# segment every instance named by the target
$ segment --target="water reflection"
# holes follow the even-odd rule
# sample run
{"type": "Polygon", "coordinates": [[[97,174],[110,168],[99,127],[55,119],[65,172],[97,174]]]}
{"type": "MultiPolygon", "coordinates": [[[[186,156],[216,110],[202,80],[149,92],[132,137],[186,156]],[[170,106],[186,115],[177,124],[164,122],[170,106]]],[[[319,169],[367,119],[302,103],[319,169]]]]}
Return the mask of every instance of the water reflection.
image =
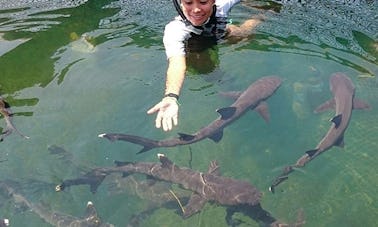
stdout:
{"type": "Polygon", "coordinates": [[[4,33],[2,38],[10,41],[21,42],[17,47],[9,50],[0,57],[0,68],[4,69],[1,74],[1,92],[7,94],[11,94],[24,88],[30,87],[35,85],[44,87],[53,79],[54,73],[54,64],[55,60],[50,57],[61,47],[66,45],[72,41],[70,35],[73,32],[79,34],[96,29],[101,19],[115,13],[117,9],[102,9],[102,7],[112,1],[91,1],[74,9],[70,8],[44,12],[45,8],[37,13],[35,8],[31,11],[22,9],[15,14],[9,14],[8,11],[0,11],[1,16],[10,19],[0,25],[0,32],[4,33]],[[45,30],[41,32],[41,25],[45,30]],[[34,19],[39,17],[39,21],[34,19]],[[18,21],[22,21],[20,25],[18,21]],[[25,15],[20,17],[19,15],[25,15]]]}

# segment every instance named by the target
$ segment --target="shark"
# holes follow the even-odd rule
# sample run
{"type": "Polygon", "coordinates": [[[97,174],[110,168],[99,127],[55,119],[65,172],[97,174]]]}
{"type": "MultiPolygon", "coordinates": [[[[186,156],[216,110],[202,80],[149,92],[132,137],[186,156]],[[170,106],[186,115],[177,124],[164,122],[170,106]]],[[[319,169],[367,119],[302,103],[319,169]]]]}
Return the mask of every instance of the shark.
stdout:
{"type": "Polygon", "coordinates": [[[208,169],[205,173],[184,167],[180,167],[175,164],[163,154],[158,154],[159,162],[116,162],[117,166],[107,167],[99,167],[95,168],[78,178],[65,180],[54,189],[57,191],[62,191],[71,186],[76,185],[89,185],[92,192],[95,192],[97,188],[106,177],[113,173],[120,173],[127,177],[129,174],[138,173],[143,174],[157,180],[177,184],[183,188],[192,192],[191,196],[186,204],[182,205],[179,198],[177,199],[181,209],[183,218],[187,218],[200,211],[207,202],[213,202],[227,207],[227,222],[231,222],[232,213],[237,212],[241,212],[254,219],[265,224],[265,226],[286,226],[276,219],[267,211],[262,208],[260,202],[262,194],[256,187],[245,181],[223,176],[220,175],[219,165],[216,160],[210,162],[208,169]]]}
{"type": "Polygon", "coordinates": [[[4,192],[10,197],[17,203],[23,204],[42,219],[46,222],[54,226],[61,227],[66,226],[89,227],[114,227],[114,225],[102,222],[98,215],[94,205],[91,201],[88,202],[86,208],[85,217],[81,218],[58,212],[50,211],[52,210],[47,207],[40,204],[35,204],[28,200],[25,196],[18,192],[12,185],[18,182],[9,181],[5,180],[6,181],[0,181],[0,189],[4,192]]]}
{"type": "Polygon", "coordinates": [[[2,132],[0,136],[0,141],[3,141],[5,137],[9,135],[13,132],[15,132],[19,134],[22,137],[26,139],[27,139],[31,138],[23,134],[18,130],[16,128],[12,122],[11,117],[13,115],[10,110],[10,106],[1,96],[0,98],[0,114],[3,115],[6,122],[6,127],[2,132]]]}
{"type": "Polygon", "coordinates": [[[319,106],[314,111],[315,113],[319,113],[329,109],[335,109],[335,113],[334,118],[330,119],[331,125],[327,132],[314,149],[306,151],[304,155],[300,157],[294,165],[284,167],[282,174],[275,179],[269,189],[270,191],[274,192],[274,188],[288,178],[288,174],[294,171],[294,169],[302,167],[322,153],[330,149],[335,146],[344,147],[344,135],[349,125],[352,115],[352,109],[370,109],[371,107],[369,104],[355,97],[355,86],[350,78],[342,72],[336,72],[331,75],[329,81],[330,87],[333,97],[319,106]]]}
{"type": "Polygon", "coordinates": [[[118,133],[105,133],[97,135],[101,138],[105,138],[111,141],[121,140],[144,146],[138,153],[142,153],[158,147],[174,147],[174,146],[191,144],[202,140],[208,138],[218,143],[223,137],[223,129],[230,124],[239,118],[248,110],[255,110],[267,121],[269,121],[269,113],[267,104],[265,101],[281,86],[281,79],[276,76],[265,76],[252,83],[244,92],[232,92],[230,93],[232,97],[236,98],[236,101],[228,107],[221,108],[216,110],[220,116],[208,125],[202,128],[193,134],[178,133],[179,137],[164,139],[166,140],[154,140],[134,135],[118,133]]]}

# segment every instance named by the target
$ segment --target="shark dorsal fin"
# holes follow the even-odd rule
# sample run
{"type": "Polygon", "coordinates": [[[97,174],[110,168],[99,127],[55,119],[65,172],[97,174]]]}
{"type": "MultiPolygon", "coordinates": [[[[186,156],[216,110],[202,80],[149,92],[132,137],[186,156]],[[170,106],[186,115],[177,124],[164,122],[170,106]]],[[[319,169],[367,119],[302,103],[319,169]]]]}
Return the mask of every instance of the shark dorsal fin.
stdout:
{"type": "Polygon", "coordinates": [[[180,141],[181,140],[186,141],[190,141],[194,139],[196,137],[193,135],[182,133],[178,133],[180,141]]]}
{"type": "Polygon", "coordinates": [[[214,142],[218,142],[222,139],[223,135],[223,130],[222,130],[215,132],[215,133],[208,137],[210,139],[214,141],[214,142]]]}
{"type": "Polygon", "coordinates": [[[221,116],[222,121],[223,120],[226,120],[232,117],[236,111],[236,107],[227,107],[223,108],[216,110],[221,116]]]}
{"type": "Polygon", "coordinates": [[[338,128],[341,123],[342,119],[342,114],[340,114],[338,115],[333,117],[330,121],[334,123],[335,124],[335,128],[338,128]]]}
{"type": "Polygon", "coordinates": [[[305,153],[311,157],[315,155],[318,150],[319,149],[314,149],[312,150],[306,151],[305,153]]]}

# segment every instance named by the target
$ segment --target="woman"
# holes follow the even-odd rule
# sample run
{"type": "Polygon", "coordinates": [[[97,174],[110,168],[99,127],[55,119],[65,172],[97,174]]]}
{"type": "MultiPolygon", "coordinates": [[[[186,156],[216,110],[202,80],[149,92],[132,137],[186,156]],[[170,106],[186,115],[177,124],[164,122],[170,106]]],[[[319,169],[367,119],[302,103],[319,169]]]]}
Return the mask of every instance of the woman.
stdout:
{"type": "Polygon", "coordinates": [[[168,61],[168,69],[167,69],[165,94],[162,100],[146,112],[150,114],[157,112],[155,123],[157,128],[161,128],[165,131],[171,130],[173,126],[178,124],[178,100],[181,88],[184,81],[186,70],[186,42],[192,38],[201,37],[213,38],[215,42],[225,37],[235,36],[242,37],[248,36],[253,28],[260,22],[256,19],[250,19],[246,21],[240,26],[231,25],[226,23],[228,13],[233,6],[241,0],[180,0],[173,0],[180,17],[176,17],[173,21],[166,25],[163,40],[168,61]]]}

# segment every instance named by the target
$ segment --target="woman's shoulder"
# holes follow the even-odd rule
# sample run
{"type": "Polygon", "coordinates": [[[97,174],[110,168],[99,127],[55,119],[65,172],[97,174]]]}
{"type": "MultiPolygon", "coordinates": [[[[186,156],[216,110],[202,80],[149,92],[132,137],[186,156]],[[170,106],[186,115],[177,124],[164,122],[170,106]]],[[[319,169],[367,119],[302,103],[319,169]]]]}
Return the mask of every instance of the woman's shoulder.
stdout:
{"type": "Polygon", "coordinates": [[[178,17],[168,23],[165,27],[164,34],[165,39],[174,40],[185,40],[190,34],[191,30],[187,28],[187,27],[184,21],[180,20],[182,19],[178,17]]]}
{"type": "Polygon", "coordinates": [[[175,19],[171,21],[167,24],[166,24],[165,28],[167,31],[167,29],[169,30],[174,29],[178,29],[180,30],[185,28],[186,26],[184,22],[180,17],[176,17],[175,19]]]}

